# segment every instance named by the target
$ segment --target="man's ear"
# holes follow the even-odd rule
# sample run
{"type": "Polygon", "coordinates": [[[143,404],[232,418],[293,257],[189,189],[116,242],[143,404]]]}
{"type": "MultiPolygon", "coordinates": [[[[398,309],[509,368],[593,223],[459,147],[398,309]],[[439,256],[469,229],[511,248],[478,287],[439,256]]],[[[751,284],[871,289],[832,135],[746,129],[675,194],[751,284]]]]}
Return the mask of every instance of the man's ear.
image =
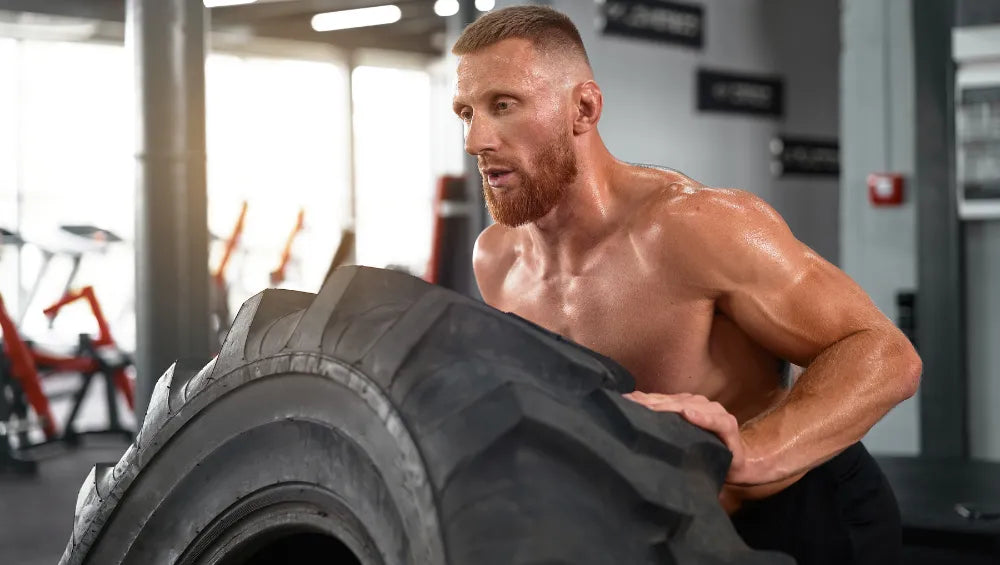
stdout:
{"type": "Polygon", "coordinates": [[[582,134],[595,128],[600,118],[603,107],[603,97],[599,87],[594,80],[588,80],[574,87],[574,100],[577,112],[573,125],[573,134],[582,134]]]}

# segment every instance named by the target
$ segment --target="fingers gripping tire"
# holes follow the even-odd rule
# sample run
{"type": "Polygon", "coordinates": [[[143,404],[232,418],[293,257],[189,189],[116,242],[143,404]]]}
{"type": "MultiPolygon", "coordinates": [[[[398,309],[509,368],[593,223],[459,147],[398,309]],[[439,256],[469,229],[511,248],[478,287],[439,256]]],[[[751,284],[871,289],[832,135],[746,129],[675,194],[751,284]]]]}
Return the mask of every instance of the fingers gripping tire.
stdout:
{"type": "Polygon", "coordinates": [[[670,414],[656,414],[619,396],[633,388],[632,378],[618,364],[520,319],[402,273],[359,267],[336,270],[317,295],[267,289],[243,304],[219,356],[204,367],[178,361],[158,381],[141,432],[117,464],[96,465],[80,490],[72,536],[64,552],[61,564],[137,564],[336,563],[374,565],[505,565],[521,563],[614,564],[792,564],[788,557],[746,549],[716,500],[731,455],[715,437],[670,414]]]}

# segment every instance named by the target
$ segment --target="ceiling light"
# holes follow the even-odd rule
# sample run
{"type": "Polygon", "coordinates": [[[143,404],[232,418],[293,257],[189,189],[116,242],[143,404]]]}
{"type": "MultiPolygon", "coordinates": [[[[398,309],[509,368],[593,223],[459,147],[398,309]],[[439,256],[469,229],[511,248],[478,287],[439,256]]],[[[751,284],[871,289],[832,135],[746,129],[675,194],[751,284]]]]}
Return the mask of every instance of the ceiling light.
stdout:
{"type": "Polygon", "coordinates": [[[459,4],[458,0],[436,0],[434,6],[435,13],[439,16],[446,17],[457,14],[459,10],[459,4]]]}
{"type": "Polygon", "coordinates": [[[258,0],[203,0],[204,5],[206,8],[210,8],[226,6],[234,6],[239,5],[250,4],[255,2],[258,0]]]}
{"type": "Polygon", "coordinates": [[[480,11],[484,12],[492,10],[495,6],[495,0],[475,0],[475,7],[480,11]]]}
{"type": "Polygon", "coordinates": [[[331,31],[388,24],[401,20],[401,9],[395,5],[385,5],[375,7],[347,10],[317,14],[312,19],[312,26],[315,31],[331,31]]]}

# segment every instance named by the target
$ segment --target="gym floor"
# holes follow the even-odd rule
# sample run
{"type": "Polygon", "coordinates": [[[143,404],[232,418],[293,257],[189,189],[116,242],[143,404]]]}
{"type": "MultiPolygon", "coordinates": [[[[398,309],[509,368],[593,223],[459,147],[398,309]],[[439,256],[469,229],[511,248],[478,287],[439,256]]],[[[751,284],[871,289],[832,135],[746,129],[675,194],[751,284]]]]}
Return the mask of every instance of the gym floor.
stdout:
{"type": "MultiPolygon", "coordinates": [[[[73,449],[54,451],[39,461],[36,475],[0,474],[0,500],[4,501],[0,509],[0,553],[5,564],[31,565],[50,565],[57,563],[70,536],[77,494],[81,485],[92,467],[97,463],[117,461],[129,445],[124,439],[117,436],[86,435],[81,437],[80,445],[73,449]]],[[[77,431],[98,430],[105,425],[104,390],[103,381],[95,378],[83,402],[77,420],[77,431]]],[[[46,389],[55,392],[74,387],[78,378],[56,376],[46,379],[46,389]]],[[[68,396],[52,401],[53,412],[61,425],[71,406],[68,396]]],[[[134,423],[124,406],[120,406],[124,425],[134,429],[134,423]]]]}
{"type": "Polygon", "coordinates": [[[0,516],[0,543],[5,563],[23,565],[52,565],[58,562],[70,536],[76,497],[79,489],[94,463],[116,461],[128,446],[123,440],[108,438],[85,439],[79,448],[39,463],[37,476],[0,476],[0,498],[4,503],[0,516]]]}

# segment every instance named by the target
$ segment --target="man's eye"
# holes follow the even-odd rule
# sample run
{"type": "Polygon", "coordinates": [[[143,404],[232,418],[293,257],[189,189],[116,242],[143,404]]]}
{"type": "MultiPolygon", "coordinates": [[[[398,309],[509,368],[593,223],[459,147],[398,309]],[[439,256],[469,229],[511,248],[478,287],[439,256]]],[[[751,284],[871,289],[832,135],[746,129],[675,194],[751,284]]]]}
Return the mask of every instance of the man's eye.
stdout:
{"type": "Polygon", "coordinates": [[[510,105],[510,103],[505,101],[500,101],[502,102],[498,102],[496,106],[498,110],[503,111],[505,111],[509,109],[510,105]]]}
{"type": "Polygon", "coordinates": [[[467,122],[471,120],[472,116],[471,112],[467,111],[464,111],[459,114],[460,119],[467,122]]]}

